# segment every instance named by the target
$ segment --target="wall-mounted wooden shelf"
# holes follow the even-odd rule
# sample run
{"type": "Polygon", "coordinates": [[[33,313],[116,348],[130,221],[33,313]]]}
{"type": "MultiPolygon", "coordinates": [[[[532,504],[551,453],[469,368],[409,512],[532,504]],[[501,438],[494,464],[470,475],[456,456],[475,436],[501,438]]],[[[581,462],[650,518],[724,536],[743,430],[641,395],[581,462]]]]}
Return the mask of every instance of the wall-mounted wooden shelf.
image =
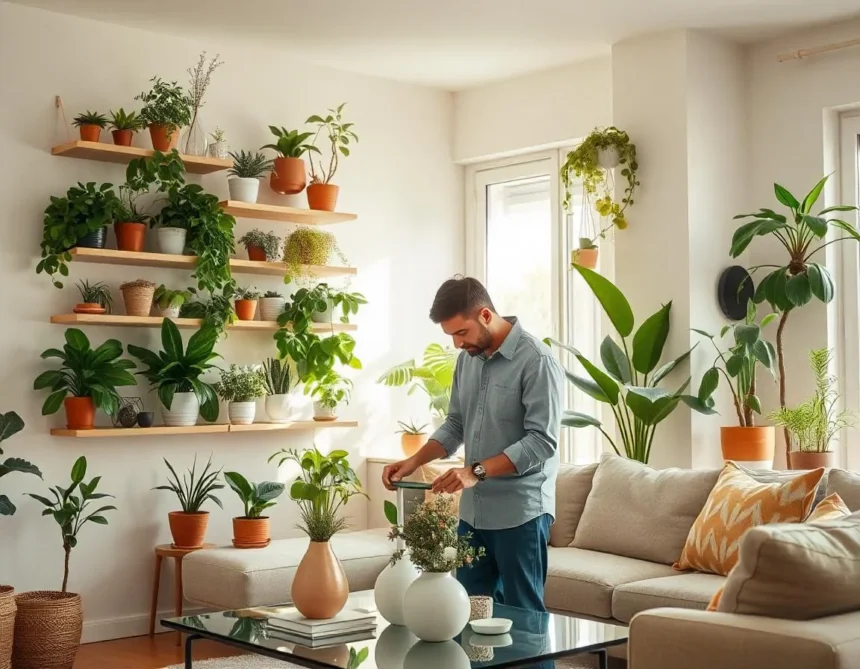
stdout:
{"type": "MultiPolygon", "coordinates": [[[[51,316],[50,322],[55,324],[70,325],[82,325],[128,327],[141,327],[160,328],[164,318],[152,316],[142,317],[121,315],[105,314],[98,315],[74,314],[63,314],[51,316]]],[[[228,330],[275,332],[278,328],[277,322],[271,321],[240,321],[228,326],[228,330]]],[[[334,324],[315,324],[310,327],[313,332],[324,334],[335,332],[357,331],[357,325],[351,324],[332,323],[334,324]]],[[[203,322],[199,319],[177,318],[171,320],[180,328],[199,328],[203,322]]]]}
{"type": "Polygon", "coordinates": [[[89,430],[80,430],[61,428],[54,428],[50,430],[50,436],[70,438],[129,438],[155,436],[210,434],[221,434],[256,431],[304,431],[322,428],[351,428],[359,426],[357,421],[311,421],[298,421],[287,423],[255,423],[250,425],[204,424],[188,427],[174,427],[156,426],[149,428],[97,428],[89,430]]]}
{"type": "MultiPolygon", "coordinates": [[[[78,247],[69,250],[74,261],[95,264],[182,269],[191,271],[195,268],[196,256],[190,256],[158,253],[122,251],[111,249],[101,249],[78,247]]],[[[230,259],[231,272],[235,274],[245,274],[275,276],[283,276],[286,272],[286,264],[246,260],[247,259],[230,259]]],[[[302,265],[303,272],[309,276],[320,277],[328,277],[356,275],[358,269],[350,267],[302,265]]]]}
{"type": "Polygon", "coordinates": [[[220,203],[223,210],[236,218],[257,219],[301,224],[306,225],[324,225],[357,220],[357,215],[348,213],[331,212],[255,203],[256,204],[227,200],[220,203]]]}
{"type": "MultiPolygon", "coordinates": [[[[90,142],[78,140],[55,146],[51,149],[52,155],[114,163],[127,164],[133,159],[152,156],[154,151],[137,147],[128,147],[99,142],[90,142]]],[[[195,174],[209,174],[227,169],[232,166],[232,160],[186,155],[180,155],[188,173],[195,174]]]]}

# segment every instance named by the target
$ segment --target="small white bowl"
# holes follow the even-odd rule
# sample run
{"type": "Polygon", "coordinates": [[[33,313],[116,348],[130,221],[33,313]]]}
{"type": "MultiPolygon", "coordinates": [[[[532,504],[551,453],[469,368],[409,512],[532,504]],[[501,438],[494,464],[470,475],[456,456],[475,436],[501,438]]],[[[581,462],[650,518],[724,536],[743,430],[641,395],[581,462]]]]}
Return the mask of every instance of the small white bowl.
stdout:
{"type": "Polygon", "coordinates": [[[485,635],[494,635],[507,634],[512,629],[512,620],[501,618],[490,618],[471,621],[470,624],[471,628],[475,633],[485,635]]]}
{"type": "Polygon", "coordinates": [[[468,638],[469,645],[478,648],[499,648],[509,646],[513,644],[513,640],[510,634],[488,635],[475,633],[468,638]]]}

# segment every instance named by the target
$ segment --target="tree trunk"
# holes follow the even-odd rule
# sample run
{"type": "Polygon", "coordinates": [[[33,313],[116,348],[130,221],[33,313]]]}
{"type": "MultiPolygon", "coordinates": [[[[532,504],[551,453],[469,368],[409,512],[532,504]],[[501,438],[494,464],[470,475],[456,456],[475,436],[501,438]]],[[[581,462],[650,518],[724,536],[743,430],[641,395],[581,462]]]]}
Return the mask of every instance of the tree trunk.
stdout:
{"type": "MultiPolygon", "coordinates": [[[[744,406],[744,427],[755,427],[755,416],[752,408],[745,399],[744,406]]],[[[748,390],[749,396],[755,396],[757,391],[755,372],[755,364],[753,364],[752,376],[750,382],[749,388],[748,390]]]]}
{"type": "Polygon", "coordinates": [[[69,575],[69,567],[71,548],[67,542],[64,546],[65,555],[64,562],[64,574],[62,588],[62,592],[65,593],[67,592],[67,588],[69,575]]]}
{"type": "MultiPolygon", "coordinates": [[[[786,409],[786,389],[785,366],[783,343],[784,329],[791,309],[782,312],[777,329],[776,340],[777,355],[778,359],[780,407],[786,409]]],[[[784,428],[784,435],[786,458],[786,466],[788,468],[790,447],[790,436],[788,428],[784,428]]]]}

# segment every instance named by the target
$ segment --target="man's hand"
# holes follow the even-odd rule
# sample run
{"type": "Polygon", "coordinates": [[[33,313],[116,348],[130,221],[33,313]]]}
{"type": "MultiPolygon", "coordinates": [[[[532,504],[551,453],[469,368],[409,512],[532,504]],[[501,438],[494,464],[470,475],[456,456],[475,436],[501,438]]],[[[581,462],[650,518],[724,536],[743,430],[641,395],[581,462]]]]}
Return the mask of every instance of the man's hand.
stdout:
{"type": "Polygon", "coordinates": [[[478,479],[469,467],[455,468],[449,470],[434,481],[432,491],[437,494],[442,493],[452,494],[462,490],[474,487],[478,483],[478,479]]]}
{"type": "Polygon", "coordinates": [[[411,458],[385,466],[383,471],[382,480],[384,487],[388,490],[395,490],[394,483],[412,474],[418,467],[411,458]]]}

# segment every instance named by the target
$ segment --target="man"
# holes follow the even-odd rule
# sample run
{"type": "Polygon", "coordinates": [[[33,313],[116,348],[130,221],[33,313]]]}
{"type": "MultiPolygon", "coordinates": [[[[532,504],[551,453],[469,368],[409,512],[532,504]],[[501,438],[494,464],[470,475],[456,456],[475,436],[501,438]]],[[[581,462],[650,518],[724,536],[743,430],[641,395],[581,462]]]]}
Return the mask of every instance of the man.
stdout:
{"type": "Polygon", "coordinates": [[[485,546],[487,554],[470,568],[458,569],[457,577],[471,595],[490,595],[500,603],[543,612],[549,530],[555,511],[555,489],[564,378],[562,368],[544,343],[524,331],[516,318],[499,317],[484,286],[474,278],[456,278],[445,282],[437,293],[429,315],[464,353],[457,358],[447,420],[415,456],[385,467],[382,482],[390,490],[394,483],[431,461],[451,456],[465,443],[465,467],[452,469],[434,481],[433,492],[455,493],[462,490],[459,534],[472,533],[474,544],[485,546]]]}

